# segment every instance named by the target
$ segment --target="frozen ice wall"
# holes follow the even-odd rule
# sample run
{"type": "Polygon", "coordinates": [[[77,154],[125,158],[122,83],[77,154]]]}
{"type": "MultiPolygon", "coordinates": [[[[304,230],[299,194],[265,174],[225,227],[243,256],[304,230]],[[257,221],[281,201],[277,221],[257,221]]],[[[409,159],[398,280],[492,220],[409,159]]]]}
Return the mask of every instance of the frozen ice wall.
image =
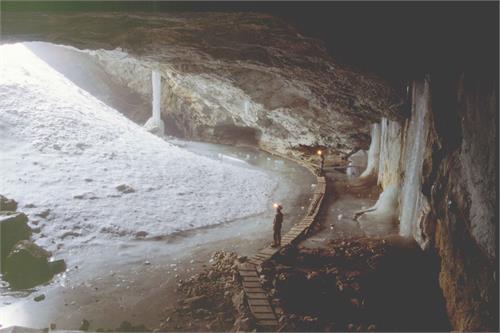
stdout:
{"type": "Polygon", "coordinates": [[[412,93],[412,103],[411,117],[402,124],[382,117],[381,123],[373,124],[371,134],[372,140],[368,154],[368,164],[361,177],[373,176],[377,177],[377,182],[383,190],[376,205],[371,212],[367,213],[368,216],[399,219],[399,232],[402,236],[413,237],[422,247],[426,247],[427,241],[421,228],[422,222],[427,216],[430,209],[426,197],[421,193],[422,172],[430,126],[429,118],[430,104],[430,89],[428,80],[414,81],[412,93]]]}
{"type": "Polygon", "coordinates": [[[429,211],[429,206],[426,199],[421,192],[421,184],[423,163],[425,154],[426,141],[429,133],[429,121],[428,117],[430,108],[430,94],[429,83],[426,79],[419,81],[415,81],[413,88],[413,103],[411,113],[411,118],[407,127],[402,157],[404,164],[404,175],[400,197],[400,234],[404,236],[413,236],[418,242],[422,244],[421,233],[417,230],[421,220],[425,217],[425,211],[429,211]]]}
{"type": "Polygon", "coordinates": [[[398,122],[389,120],[386,118],[382,118],[380,125],[381,129],[380,144],[379,169],[378,178],[378,184],[384,189],[392,185],[399,188],[400,184],[400,167],[401,159],[400,159],[402,147],[402,127],[398,122]]]}

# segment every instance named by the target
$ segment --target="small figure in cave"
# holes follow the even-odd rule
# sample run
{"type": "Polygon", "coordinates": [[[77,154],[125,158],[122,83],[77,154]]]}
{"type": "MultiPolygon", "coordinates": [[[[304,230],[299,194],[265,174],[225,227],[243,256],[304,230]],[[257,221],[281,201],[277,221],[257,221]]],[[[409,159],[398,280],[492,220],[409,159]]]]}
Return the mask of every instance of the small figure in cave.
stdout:
{"type": "Polygon", "coordinates": [[[274,241],[272,247],[277,247],[281,245],[281,231],[283,220],[282,206],[279,204],[273,204],[276,209],[276,214],[273,223],[273,237],[274,241]]]}
{"type": "Polygon", "coordinates": [[[324,161],[324,155],[322,151],[323,150],[319,150],[318,149],[317,154],[320,158],[320,165],[319,174],[322,175],[323,175],[324,161]]]}

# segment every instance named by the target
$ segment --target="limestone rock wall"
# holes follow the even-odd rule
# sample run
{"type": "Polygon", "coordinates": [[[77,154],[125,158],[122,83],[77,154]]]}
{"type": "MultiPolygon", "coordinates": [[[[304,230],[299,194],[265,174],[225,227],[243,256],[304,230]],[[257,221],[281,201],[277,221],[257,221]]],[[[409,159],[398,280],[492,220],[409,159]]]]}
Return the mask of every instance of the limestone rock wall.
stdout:
{"type": "Polygon", "coordinates": [[[245,140],[270,150],[285,153],[301,145],[326,147],[332,152],[347,154],[360,149],[367,149],[369,142],[369,125],[384,115],[394,120],[401,116],[402,94],[381,78],[342,65],[329,55],[321,40],[306,37],[282,19],[263,13],[191,13],[187,12],[165,13],[52,13],[48,16],[30,12],[13,12],[2,18],[2,43],[35,40],[75,46],[80,49],[99,50],[93,53],[108,72],[144,96],[150,96],[150,73],[152,68],[160,69],[164,78],[162,112],[168,132],[189,138],[223,142],[231,142],[243,136],[245,140]]]}
{"type": "MultiPolygon", "coordinates": [[[[432,171],[429,177],[431,203],[433,219],[429,221],[427,229],[434,230],[434,246],[441,259],[441,269],[439,280],[447,305],[448,314],[455,329],[469,331],[498,330],[498,273],[495,267],[497,262],[498,220],[496,209],[498,202],[496,187],[498,181],[496,170],[498,159],[496,124],[498,120],[498,79],[483,73],[466,72],[456,77],[437,77],[435,81],[438,88],[433,96],[438,106],[452,107],[454,112],[440,119],[436,127],[436,135],[441,146],[439,152],[434,154],[432,171]],[[454,87],[445,95],[443,91],[449,86],[454,87]]],[[[438,110],[434,113],[438,116],[438,110]]]]}
{"type": "Polygon", "coordinates": [[[465,72],[460,75],[449,74],[430,76],[413,82],[411,117],[401,123],[383,118],[380,124],[381,130],[373,142],[380,142],[378,182],[384,192],[397,190],[400,194],[397,206],[401,235],[415,238],[422,248],[439,256],[441,268],[439,276],[439,282],[446,301],[447,310],[453,329],[469,331],[498,330],[498,284],[495,264],[497,257],[498,217],[496,213],[497,195],[496,190],[497,176],[495,167],[498,156],[496,148],[496,121],[498,114],[498,81],[488,76],[465,72]]]}

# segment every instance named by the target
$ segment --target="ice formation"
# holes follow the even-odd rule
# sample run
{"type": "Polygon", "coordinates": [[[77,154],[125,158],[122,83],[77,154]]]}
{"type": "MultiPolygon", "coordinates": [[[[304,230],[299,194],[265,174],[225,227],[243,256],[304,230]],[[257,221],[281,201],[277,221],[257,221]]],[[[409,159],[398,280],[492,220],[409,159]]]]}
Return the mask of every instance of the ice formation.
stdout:
{"type": "Polygon", "coordinates": [[[430,89],[427,81],[415,83],[413,91],[414,101],[411,117],[407,130],[403,156],[404,160],[404,180],[402,185],[400,203],[400,233],[404,236],[414,236],[420,244],[420,234],[417,230],[417,226],[420,225],[421,215],[422,210],[426,210],[427,203],[425,198],[421,192],[421,186],[422,170],[425,152],[425,146],[428,134],[428,112],[430,108],[430,89]]]}
{"type": "Polygon", "coordinates": [[[360,219],[367,217],[374,219],[383,220],[389,223],[393,223],[397,219],[398,199],[398,189],[394,186],[388,186],[380,195],[375,205],[367,209],[363,210],[359,212],[360,219]]]}
{"type": "Polygon", "coordinates": [[[379,158],[380,152],[380,124],[376,123],[372,124],[371,133],[371,141],[369,149],[368,154],[367,166],[365,170],[361,175],[360,178],[364,178],[373,177],[378,174],[379,158]]]}
{"type": "Polygon", "coordinates": [[[2,194],[17,200],[22,210],[29,214],[32,220],[39,220],[45,236],[36,240],[54,251],[58,239],[74,238],[75,245],[103,242],[107,237],[132,237],[138,231],[145,231],[151,236],[168,234],[174,232],[237,219],[266,211],[270,195],[276,186],[276,181],[263,172],[249,166],[241,167],[199,156],[170,144],[137,125],[74,84],[38,58],[21,44],[0,45],[0,142],[2,149],[0,156],[0,187],[2,194]],[[35,217],[38,212],[48,211],[46,218],[35,217]],[[129,191],[118,190],[129,187],[133,189],[129,191]]]}
{"type": "Polygon", "coordinates": [[[152,132],[159,135],[164,135],[165,127],[163,122],[161,118],[161,73],[157,70],[153,70],[151,78],[152,78],[152,117],[146,122],[145,127],[148,131],[152,132]]]}
{"type": "Polygon", "coordinates": [[[366,151],[364,150],[360,150],[352,154],[349,158],[349,163],[346,169],[346,174],[349,176],[359,176],[361,172],[360,173],[360,169],[364,171],[366,169],[368,156],[366,151]]]}
{"type": "Polygon", "coordinates": [[[373,176],[377,177],[377,182],[383,189],[376,204],[371,208],[357,212],[355,217],[365,216],[371,220],[382,220],[393,221],[399,218],[400,223],[399,230],[400,235],[415,238],[422,247],[427,246],[427,242],[424,238],[421,228],[422,222],[429,210],[429,204],[421,191],[421,182],[423,165],[425,157],[425,147],[429,132],[429,123],[428,114],[430,107],[429,83],[425,80],[413,83],[413,104],[410,118],[403,127],[397,122],[383,118],[379,124],[374,124],[372,128],[372,141],[368,155],[368,164],[366,169],[359,178],[373,176]]]}

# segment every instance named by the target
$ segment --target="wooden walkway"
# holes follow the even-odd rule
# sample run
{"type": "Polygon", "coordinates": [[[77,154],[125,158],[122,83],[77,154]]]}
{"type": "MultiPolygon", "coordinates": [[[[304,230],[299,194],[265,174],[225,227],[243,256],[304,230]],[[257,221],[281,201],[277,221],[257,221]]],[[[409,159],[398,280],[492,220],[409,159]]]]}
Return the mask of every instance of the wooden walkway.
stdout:
{"type": "MultiPolygon", "coordinates": [[[[262,249],[256,254],[249,259],[247,263],[241,264],[238,269],[242,281],[247,303],[256,321],[259,331],[277,331],[279,327],[278,319],[275,310],[270,302],[270,298],[262,287],[257,269],[264,262],[272,258],[275,254],[279,252],[280,248],[268,246],[262,249]]],[[[325,177],[317,177],[317,184],[310,204],[308,208],[306,216],[298,223],[291,228],[282,238],[281,247],[292,245],[299,240],[306,236],[311,226],[316,222],[316,218],[322,203],[324,195],[326,191],[326,184],[325,177]]]]}

